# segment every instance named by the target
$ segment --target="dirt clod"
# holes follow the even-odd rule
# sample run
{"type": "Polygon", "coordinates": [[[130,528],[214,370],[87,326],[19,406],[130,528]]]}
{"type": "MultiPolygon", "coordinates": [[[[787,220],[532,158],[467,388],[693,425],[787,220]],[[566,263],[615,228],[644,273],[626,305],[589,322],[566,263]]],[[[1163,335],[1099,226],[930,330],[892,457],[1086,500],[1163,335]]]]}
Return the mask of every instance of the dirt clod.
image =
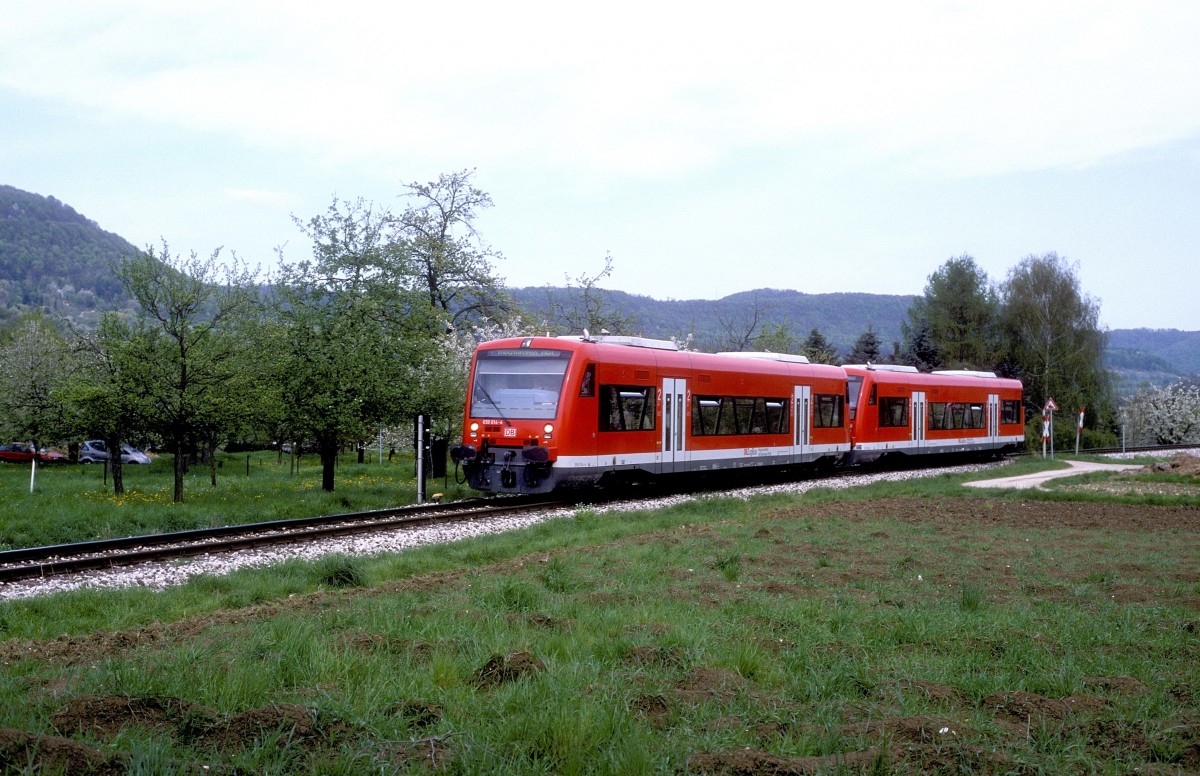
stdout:
{"type": "Polygon", "coordinates": [[[1200,477],[1200,457],[1187,454],[1179,454],[1166,461],[1157,462],[1145,468],[1144,471],[1168,473],[1186,476],[1200,477]]]}
{"type": "Polygon", "coordinates": [[[11,728],[2,728],[0,732],[0,773],[56,773],[81,774],[87,776],[115,776],[126,773],[127,767],[126,757],[118,754],[109,754],[72,739],[49,735],[38,735],[11,728]]]}
{"type": "Polygon", "coordinates": [[[683,702],[690,704],[698,704],[710,700],[730,700],[746,689],[748,684],[744,678],[735,672],[723,669],[699,668],[690,671],[687,676],[676,685],[676,693],[683,702]]]}
{"type": "Polygon", "coordinates": [[[841,733],[848,736],[870,736],[886,738],[898,742],[920,744],[943,744],[949,741],[973,735],[972,731],[963,724],[943,719],[919,716],[877,720],[846,727],[841,733]]]}
{"type": "Polygon", "coordinates": [[[858,773],[880,769],[887,773],[886,756],[878,750],[870,750],[844,753],[826,756],[798,757],[784,757],[753,749],[698,753],[688,758],[688,772],[721,776],[806,776],[810,774],[838,772],[858,773]]]}
{"type": "Polygon", "coordinates": [[[112,740],[128,725],[174,734],[186,739],[190,732],[208,730],[221,719],[216,712],[203,706],[175,698],[79,695],[51,717],[51,723],[57,731],[68,735],[78,733],[103,740],[112,740]]]}
{"type": "Polygon", "coordinates": [[[1149,688],[1141,681],[1127,676],[1115,676],[1111,677],[1088,677],[1084,679],[1084,686],[1099,691],[1105,691],[1120,695],[1143,695],[1149,692],[1149,688]]]}
{"type": "Polygon", "coordinates": [[[1092,696],[1073,696],[1062,699],[1048,698],[1031,692],[1015,691],[992,695],[984,699],[983,706],[994,710],[997,718],[1012,723],[1022,725],[1035,725],[1050,722],[1060,722],[1075,714],[1101,711],[1108,705],[1103,699],[1092,696]]]}
{"type": "Polygon", "coordinates": [[[515,652],[506,656],[494,655],[482,666],[473,673],[473,684],[480,688],[495,687],[518,679],[524,676],[541,672],[545,669],[545,665],[541,660],[526,652],[515,652]]]}
{"type": "Polygon", "coordinates": [[[223,749],[241,749],[251,747],[274,735],[278,735],[280,746],[295,743],[307,744],[325,738],[325,732],[317,726],[313,712],[304,706],[289,704],[281,704],[251,710],[234,716],[224,725],[217,726],[205,737],[206,742],[223,749]]]}
{"type": "Polygon", "coordinates": [[[433,726],[441,720],[444,713],[439,705],[418,700],[414,700],[395,704],[388,708],[389,715],[398,716],[406,720],[412,728],[424,728],[433,726]]]}
{"type": "Polygon", "coordinates": [[[660,695],[644,695],[635,698],[631,704],[631,709],[642,717],[654,728],[660,730],[666,728],[670,714],[670,708],[666,699],[660,695]]]}

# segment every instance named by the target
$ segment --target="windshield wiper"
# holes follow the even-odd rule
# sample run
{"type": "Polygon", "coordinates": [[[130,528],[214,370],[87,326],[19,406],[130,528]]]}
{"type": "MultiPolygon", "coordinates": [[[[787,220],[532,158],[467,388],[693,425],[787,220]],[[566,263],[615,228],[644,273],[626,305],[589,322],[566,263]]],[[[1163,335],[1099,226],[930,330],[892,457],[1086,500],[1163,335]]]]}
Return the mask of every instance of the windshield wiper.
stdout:
{"type": "Polygon", "coordinates": [[[513,426],[509,420],[505,415],[504,412],[498,404],[492,397],[485,387],[479,384],[478,383],[475,387],[483,396],[495,409],[499,416],[506,426],[513,426]]]}

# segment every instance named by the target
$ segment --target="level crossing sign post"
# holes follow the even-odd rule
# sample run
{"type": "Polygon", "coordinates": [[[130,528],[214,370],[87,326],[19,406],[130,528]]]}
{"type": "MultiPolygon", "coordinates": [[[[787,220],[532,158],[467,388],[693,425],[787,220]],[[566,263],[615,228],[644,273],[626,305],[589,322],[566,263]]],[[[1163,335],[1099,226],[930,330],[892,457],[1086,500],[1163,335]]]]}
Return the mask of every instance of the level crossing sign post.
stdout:
{"type": "Polygon", "coordinates": [[[1042,414],[1043,420],[1042,445],[1042,453],[1044,458],[1046,457],[1047,445],[1047,441],[1049,441],[1050,458],[1054,458],[1053,425],[1053,413],[1059,408],[1052,398],[1048,398],[1042,414]]]}

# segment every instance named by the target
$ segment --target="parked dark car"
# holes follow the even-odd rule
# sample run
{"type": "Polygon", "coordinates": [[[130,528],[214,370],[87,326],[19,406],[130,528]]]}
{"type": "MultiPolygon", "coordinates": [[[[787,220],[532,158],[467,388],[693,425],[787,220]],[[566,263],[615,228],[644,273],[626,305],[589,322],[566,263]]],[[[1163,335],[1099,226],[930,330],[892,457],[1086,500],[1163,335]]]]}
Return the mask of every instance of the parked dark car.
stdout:
{"type": "Polygon", "coordinates": [[[0,445],[0,461],[17,463],[28,462],[36,458],[41,463],[53,463],[65,461],[67,456],[57,451],[42,447],[39,451],[24,443],[13,443],[6,445],[0,445]]]}
{"type": "MultiPolygon", "coordinates": [[[[104,462],[108,460],[108,453],[106,443],[102,440],[88,440],[81,444],[78,456],[79,462],[87,464],[104,462]]],[[[121,445],[121,461],[125,464],[148,464],[152,461],[145,453],[128,445],[121,445]]]]}

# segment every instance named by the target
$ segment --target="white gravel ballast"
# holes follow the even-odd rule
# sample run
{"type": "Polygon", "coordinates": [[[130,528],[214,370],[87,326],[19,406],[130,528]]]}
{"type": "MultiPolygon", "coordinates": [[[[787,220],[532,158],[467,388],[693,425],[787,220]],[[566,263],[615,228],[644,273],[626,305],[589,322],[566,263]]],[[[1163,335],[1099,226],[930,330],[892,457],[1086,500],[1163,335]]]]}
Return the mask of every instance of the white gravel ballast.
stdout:
{"type": "Polygon", "coordinates": [[[344,537],[337,537],[265,548],[190,557],[39,579],[23,580],[0,584],[0,600],[19,599],[81,589],[148,588],[158,590],[181,584],[198,575],[223,575],[242,568],[265,567],[293,559],[316,560],[332,555],[366,556],[400,552],[418,546],[452,542],[485,535],[516,530],[548,520],[572,516],[584,509],[600,513],[612,513],[657,509],[693,500],[724,497],[747,498],[757,495],[780,493],[802,494],[814,488],[846,489],[882,481],[899,481],[937,476],[942,474],[983,471],[1003,466],[1003,462],[853,475],[825,479],[819,478],[726,491],[651,499],[618,501],[567,509],[544,510],[528,514],[401,530],[393,529],[344,537]]]}

